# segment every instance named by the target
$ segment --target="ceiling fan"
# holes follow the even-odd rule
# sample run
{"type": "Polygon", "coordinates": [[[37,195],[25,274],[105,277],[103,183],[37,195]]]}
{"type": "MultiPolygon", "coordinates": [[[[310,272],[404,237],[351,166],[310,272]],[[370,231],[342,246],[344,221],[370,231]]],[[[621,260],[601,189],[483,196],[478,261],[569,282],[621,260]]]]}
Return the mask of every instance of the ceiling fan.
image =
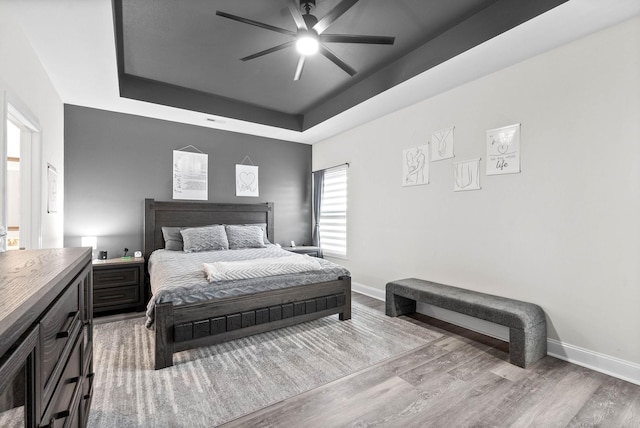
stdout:
{"type": "Polygon", "coordinates": [[[291,36],[293,40],[281,44],[245,57],[240,60],[246,61],[293,46],[297,49],[300,55],[293,80],[299,80],[302,74],[306,57],[319,52],[351,76],[355,75],[356,71],[333,53],[324,43],[349,43],[393,45],[395,37],[343,34],[324,34],[324,31],[349,9],[359,1],[357,0],[344,0],[339,3],[323,17],[319,21],[311,12],[316,5],[316,0],[289,0],[289,10],[297,27],[297,31],[293,31],[223,12],[217,10],[216,15],[236,21],[291,36]],[[300,11],[304,10],[304,14],[300,11]]]}

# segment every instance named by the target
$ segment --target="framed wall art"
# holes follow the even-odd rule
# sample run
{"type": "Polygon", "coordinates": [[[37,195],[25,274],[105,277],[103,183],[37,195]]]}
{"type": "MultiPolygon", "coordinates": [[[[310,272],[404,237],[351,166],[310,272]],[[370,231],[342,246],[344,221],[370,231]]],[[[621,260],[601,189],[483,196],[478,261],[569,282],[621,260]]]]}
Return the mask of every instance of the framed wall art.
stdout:
{"type": "Polygon", "coordinates": [[[57,203],[58,205],[58,188],[57,169],[50,164],[47,164],[47,213],[56,213],[58,210],[57,203]]]}
{"type": "Polygon", "coordinates": [[[208,155],[199,151],[197,148],[198,153],[185,151],[182,149],[173,151],[173,199],[186,200],[208,200],[208,155]]]}
{"type": "Polygon", "coordinates": [[[259,167],[252,165],[236,164],[236,196],[257,197],[259,196],[259,167]]]}
{"type": "Polygon", "coordinates": [[[454,191],[480,190],[479,173],[479,167],[480,159],[473,159],[475,160],[470,160],[453,163],[454,175],[454,191]]]}
{"type": "Polygon", "coordinates": [[[423,145],[403,150],[402,178],[402,186],[412,186],[428,184],[429,182],[429,163],[427,158],[428,150],[428,145],[423,145]]]}
{"type": "Polygon", "coordinates": [[[454,146],[453,148],[454,141],[453,137],[454,133],[454,126],[449,128],[443,129],[432,133],[430,141],[431,145],[431,161],[437,161],[452,158],[454,157],[454,146]]]}
{"type": "Polygon", "coordinates": [[[487,159],[486,175],[490,175],[520,173],[520,124],[516,124],[507,126],[486,131],[487,159]]]}

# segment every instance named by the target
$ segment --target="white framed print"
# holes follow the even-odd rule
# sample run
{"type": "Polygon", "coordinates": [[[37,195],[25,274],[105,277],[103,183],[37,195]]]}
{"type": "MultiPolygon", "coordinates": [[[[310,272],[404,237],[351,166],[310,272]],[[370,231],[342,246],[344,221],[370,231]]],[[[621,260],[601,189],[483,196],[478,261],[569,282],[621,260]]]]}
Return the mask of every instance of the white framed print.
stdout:
{"type": "Polygon", "coordinates": [[[487,157],[486,175],[490,175],[520,173],[520,124],[516,124],[507,126],[486,131],[487,157]]]}
{"type": "Polygon", "coordinates": [[[58,209],[58,188],[57,169],[50,164],[47,164],[47,213],[57,213],[58,209]]]}
{"type": "Polygon", "coordinates": [[[473,159],[475,160],[470,160],[453,163],[454,175],[454,191],[480,190],[479,173],[479,167],[480,159],[473,159]]]}
{"type": "Polygon", "coordinates": [[[173,150],[173,199],[186,200],[208,200],[208,155],[203,153],[196,153],[178,150],[173,150]]]}
{"type": "Polygon", "coordinates": [[[449,128],[443,129],[432,133],[430,141],[431,145],[431,162],[452,158],[454,157],[454,126],[449,128]]]}
{"type": "Polygon", "coordinates": [[[402,186],[414,186],[428,184],[429,182],[429,165],[427,157],[428,151],[428,145],[423,145],[403,150],[402,179],[402,186]]]}
{"type": "Polygon", "coordinates": [[[259,196],[259,183],[258,166],[250,165],[236,164],[236,196],[257,197],[259,196]]]}

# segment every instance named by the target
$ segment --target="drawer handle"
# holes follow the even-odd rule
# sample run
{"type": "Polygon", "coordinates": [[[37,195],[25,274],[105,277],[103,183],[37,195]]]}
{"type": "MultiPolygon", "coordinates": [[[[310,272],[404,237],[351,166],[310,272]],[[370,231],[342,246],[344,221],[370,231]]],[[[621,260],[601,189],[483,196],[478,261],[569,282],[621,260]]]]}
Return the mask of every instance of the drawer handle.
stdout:
{"type": "Polygon", "coordinates": [[[74,322],[73,322],[78,314],[78,310],[69,314],[62,331],[61,331],[56,334],[56,338],[58,339],[62,338],[66,338],[70,336],[71,330],[74,324],[74,322]]]}
{"type": "Polygon", "coordinates": [[[71,384],[79,382],[81,378],[79,376],[77,377],[70,378],[65,381],[65,384],[71,384]]]}
{"type": "Polygon", "coordinates": [[[106,276],[106,275],[101,279],[111,281],[122,281],[126,280],[126,277],[124,275],[114,276],[106,276]]]}
{"type": "Polygon", "coordinates": [[[126,294],[117,294],[119,295],[104,296],[99,299],[102,300],[110,300],[121,299],[127,296],[124,295],[126,294]]]}
{"type": "Polygon", "coordinates": [[[48,424],[46,425],[40,425],[40,428],[53,428],[55,425],[55,421],[58,419],[65,418],[70,416],[70,412],[69,410],[65,410],[60,412],[54,413],[50,419],[48,424]]]}
{"type": "Polygon", "coordinates": [[[65,410],[60,412],[55,413],[52,417],[52,422],[55,420],[63,418],[69,417],[70,413],[70,411],[69,410],[65,410]]]}

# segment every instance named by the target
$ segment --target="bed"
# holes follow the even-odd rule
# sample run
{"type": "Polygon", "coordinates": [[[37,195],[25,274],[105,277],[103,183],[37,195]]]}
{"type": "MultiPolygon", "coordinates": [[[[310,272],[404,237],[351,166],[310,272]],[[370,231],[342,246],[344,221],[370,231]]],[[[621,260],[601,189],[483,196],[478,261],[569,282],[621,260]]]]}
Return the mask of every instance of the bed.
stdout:
{"type": "MultiPolygon", "coordinates": [[[[265,242],[274,242],[274,203],[250,204],[231,204],[200,202],[160,201],[146,198],[144,222],[144,252],[147,276],[150,280],[151,295],[147,312],[147,326],[153,330],[155,369],[173,366],[173,354],[185,350],[210,345],[288,326],[335,314],[342,320],[351,319],[351,279],[347,270],[326,260],[316,259],[322,271],[308,275],[294,274],[239,280],[237,287],[233,282],[213,283],[213,291],[209,290],[204,270],[200,269],[193,293],[180,285],[172,287],[171,282],[190,281],[174,275],[183,270],[193,277],[193,266],[199,266],[208,259],[206,253],[191,253],[194,257],[179,251],[166,250],[162,228],[192,228],[213,225],[260,225],[266,236],[265,242]],[[173,266],[163,264],[173,262],[173,266]]],[[[225,253],[223,257],[239,256],[241,260],[252,257],[251,251],[237,250],[210,251],[210,253],[225,253]]],[[[271,258],[283,257],[286,251],[266,243],[263,252],[271,258]]]]}

